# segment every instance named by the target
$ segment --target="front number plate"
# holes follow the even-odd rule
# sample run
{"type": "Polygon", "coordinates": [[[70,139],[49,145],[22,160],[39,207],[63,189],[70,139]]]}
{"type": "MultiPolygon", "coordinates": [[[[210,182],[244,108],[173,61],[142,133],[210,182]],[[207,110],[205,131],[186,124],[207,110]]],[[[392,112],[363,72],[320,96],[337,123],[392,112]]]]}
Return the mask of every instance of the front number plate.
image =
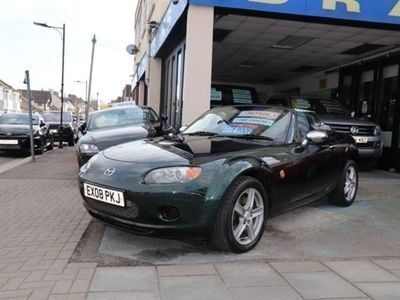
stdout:
{"type": "Polygon", "coordinates": [[[84,188],[84,195],[89,198],[96,200],[114,205],[124,207],[125,205],[123,192],[118,191],[104,188],[85,183],[83,184],[84,188]]]}
{"type": "Polygon", "coordinates": [[[368,143],[368,137],[361,137],[355,136],[352,138],[354,138],[357,144],[364,144],[368,143]]]}
{"type": "Polygon", "coordinates": [[[7,145],[16,145],[18,144],[18,140],[0,140],[0,144],[7,145]]]}

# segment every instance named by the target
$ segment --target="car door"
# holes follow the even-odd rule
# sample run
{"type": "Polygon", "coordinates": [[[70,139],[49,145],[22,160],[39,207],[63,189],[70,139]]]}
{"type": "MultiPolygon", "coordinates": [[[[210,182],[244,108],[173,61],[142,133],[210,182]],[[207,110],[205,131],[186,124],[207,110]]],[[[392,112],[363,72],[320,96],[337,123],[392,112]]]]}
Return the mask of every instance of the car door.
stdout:
{"type": "Polygon", "coordinates": [[[292,172],[291,188],[294,194],[290,198],[290,203],[295,206],[301,202],[306,201],[324,192],[332,185],[332,181],[338,176],[338,171],[340,167],[340,154],[336,151],[335,142],[329,138],[325,142],[318,144],[309,141],[307,147],[302,147],[301,144],[306,138],[307,134],[314,129],[315,125],[313,119],[309,117],[306,113],[296,112],[296,130],[293,142],[289,150],[293,158],[293,162],[290,169],[286,172],[292,172]]]}

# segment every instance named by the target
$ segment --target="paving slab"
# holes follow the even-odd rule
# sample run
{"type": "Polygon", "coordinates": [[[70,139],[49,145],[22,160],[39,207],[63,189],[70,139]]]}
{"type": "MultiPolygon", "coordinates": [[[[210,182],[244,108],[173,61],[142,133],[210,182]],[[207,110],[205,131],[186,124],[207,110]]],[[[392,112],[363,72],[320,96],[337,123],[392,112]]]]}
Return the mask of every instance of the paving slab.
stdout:
{"type": "Polygon", "coordinates": [[[178,265],[162,266],[158,266],[157,269],[159,276],[186,276],[207,275],[213,275],[217,274],[217,272],[214,266],[210,264],[204,264],[202,265],[178,265]]]}
{"type": "Polygon", "coordinates": [[[96,270],[89,290],[94,292],[101,291],[131,291],[154,290],[158,290],[156,269],[153,267],[128,267],[110,268],[97,268],[96,270]]]}
{"type": "Polygon", "coordinates": [[[92,292],[88,294],[87,300],[108,300],[112,299],[117,300],[160,300],[160,296],[159,296],[158,292],[144,291],[142,292],[96,292],[94,293],[92,292]]]}
{"type": "Polygon", "coordinates": [[[272,287],[247,287],[231,288],[231,293],[235,300],[278,300],[276,299],[283,300],[300,300],[304,299],[289,286],[274,286],[272,287]]]}
{"type": "Polygon", "coordinates": [[[272,262],[270,263],[272,267],[276,270],[281,273],[284,272],[325,272],[329,271],[329,269],[321,263],[317,261],[292,261],[288,262],[272,262]]]}
{"type": "Polygon", "coordinates": [[[391,273],[383,269],[377,265],[371,262],[367,261],[332,261],[323,263],[335,272],[351,282],[380,282],[399,281],[399,278],[395,276],[391,273]]]}
{"type": "Polygon", "coordinates": [[[390,270],[396,270],[400,271],[400,259],[388,259],[384,260],[376,260],[373,262],[379,265],[385,269],[390,270]]]}
{"type": "Polygon", "coordinates": [[[393,282],[389,283],[360,283],[356,284],[358,288],[359,288],[373,299],[376,300],[399,300],[400,298],[400,282],[393,282]]]}
{"type": "Polygon", "coordinates": [[[246,287],[267,286],[288,285],[275,270],[265,263],[232,263],[230,264],[221,264],[215,265],[220,274],[223,280],[228,287],[246,287]]]}
{"type": "Polygon", "coordinates": [[[309,299],[331,298],[360,297],[365,297],[367,296],[352,285],[334,273],[332,272],[315,272],[313,273],[283,273],[282,275],[304,298],[309,299]]]}
{"type": "Polygon", "coordinates": [[[160,277],[160,289],[163,300],[232,300],[228,290],[219,276],[213,275],[209,275],[207,276],[166,277],[160,277]]]}

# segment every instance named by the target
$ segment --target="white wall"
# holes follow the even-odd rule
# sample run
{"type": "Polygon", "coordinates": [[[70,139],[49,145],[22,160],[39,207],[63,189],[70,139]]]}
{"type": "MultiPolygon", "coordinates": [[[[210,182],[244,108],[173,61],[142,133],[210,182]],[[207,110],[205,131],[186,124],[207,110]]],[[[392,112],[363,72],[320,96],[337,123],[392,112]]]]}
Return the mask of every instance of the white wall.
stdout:
{"type": "Polygon", "coordinates": [[[183,103],[182,124],[189,124],[197,118],[199,114],[208,110],[210,106],[211,80],[212,72],[213,37],[214,21],[214,11],[213,7],[205,6],[190,5],[188,10],[187,25],[186,48],[184,74],[183,99],[183,103]]]}

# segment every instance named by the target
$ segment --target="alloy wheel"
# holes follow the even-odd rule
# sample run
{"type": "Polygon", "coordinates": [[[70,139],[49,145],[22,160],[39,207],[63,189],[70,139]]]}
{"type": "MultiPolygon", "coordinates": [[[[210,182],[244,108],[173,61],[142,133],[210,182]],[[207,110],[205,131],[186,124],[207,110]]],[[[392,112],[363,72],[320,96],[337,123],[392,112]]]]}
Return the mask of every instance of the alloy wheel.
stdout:
{"type": "Polygon", "coordinates": [[[354,167],[355,166],[349,166],[349,167],[346,172],[346,175],[344,189],[344,195],[346,200],[350,202],[351,201],[352,201],[355,195],[357,188],[357,173],[354,167]]]}
{"type": "Polygon", "coordinates": [[[237,199],[233,210],[232,217],[232,232],[235,239],[239,244],[243,245],[247,245],[251,243],[256,240],[260,233],[264,219],[264,203],[263,198],[261,194],[257,189],[253,188],[247,188],[237,199]]]}

